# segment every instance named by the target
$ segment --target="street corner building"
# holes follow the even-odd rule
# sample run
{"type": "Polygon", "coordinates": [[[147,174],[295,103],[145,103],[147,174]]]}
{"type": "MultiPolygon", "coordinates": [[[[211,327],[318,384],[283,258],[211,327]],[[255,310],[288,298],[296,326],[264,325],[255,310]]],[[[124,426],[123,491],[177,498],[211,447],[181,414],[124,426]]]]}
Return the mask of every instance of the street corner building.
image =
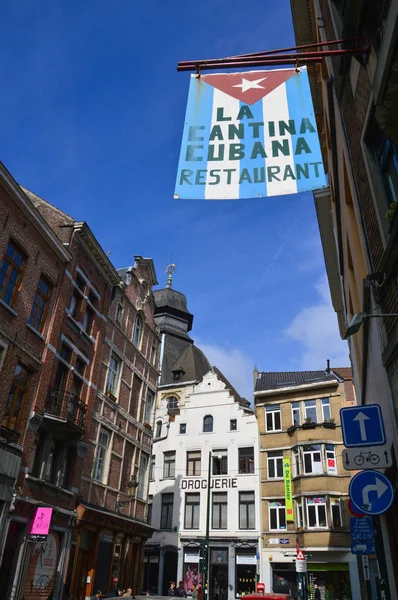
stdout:
{"type": "Polygon", "coordinates": [[[15,600],[52,596],[54,600],[71,595],[82,600],[99,587],[105,594],[116,579],[123,585],[140,589],[144,543],[153,531],[147,524],[148,474],[160,339],[157,333],[153,315],[155,307],[152,286],[157,283],[152,260],[136,256],[131,267],[117,271],[85,222],[79,222],[28,190],[19,186],[4,166],[0,164],[0,212],[3,222],[0,237],[0,460],[2,466],[0,493],[0,587],[2,597],[15,600]],[[46,526],[42,536],[37,529],[45,520],[46,526]]]}
{"type": "Polygon", "coordinates": [[[299,594],[295,564],[298,545],[307,558],[309,590],[312,595],[315,583],[323,593],[328,592],[330,598],[360,599],[360,591],[357,559],[350,551],[350,513],[348,509],[348,489],[351,475],[343,469],[342,458],[343,445],[339,413],[341,408],[356,405],[351,368],[329,369],[323,371],[285,372],[254,372],[254,396],[259,435],[261,481],[260,485],[262,522],[261,526],[262,544],[262,575],[266,591],[291,594],[294,598],[299,594]]]}
{"type": "Polygon", "coordinates": [[[166,594],[171,580],[184,582],[184,590],[189,593],[193,584],[202,584],[204,546],[208,532],[209,548],[209,598],[227,600],[239,597],[245,592],[254,592],[259,569],[259,526],[260,518],[257,431],[256,419],[248,401],[241,397],[216,367],[212,367],[207,358],[189,336],[194,316],[188,310],[185,296],[170,288],[155,291],[156,310],[154,315],[162,336],[162,351],[161,376],[157,394],[154,438],[150,474],[151,525],[157,530],[147,543],[145,553],[143,591],[159,595],[166,594]]]}
{"type": "Polygon", "coordinates": [[[189,92],[176,185],[175,198],[184,199],[227,199],[250,198],[290,194],[326,187],[326,181],[306,68],[203,75],[191,75],[189,92]]]}
{"type": "MultiPolygon", "coordinates": [[[[384,471],[394,489],[395,497],[391,507],[373,522],[381,522],[380,546],[376,547],[379,568],[371,571],[386,598],[398,598],[398,473],[396,459],[398,452],[398,168],[398,123],[396,107],[398,102],[397,74],[398,56],[398,0],[365,2],[326,0],[291,0],[291,4],[296,43],[300,45],[343,39],[341,47],[353,51],[353,56],[327,58],[321,65],[308,67],[310,83],[325,170],[329,180],[329,187],[313,192],[332,300],[338,318],[341,337],[348,339],[358,405],[379,404],[386,428],[387,452],[394,455],[393,465],[384,471]]],[[[371,597],[363,585],[362,594],[365,599],[371,597]]]]}

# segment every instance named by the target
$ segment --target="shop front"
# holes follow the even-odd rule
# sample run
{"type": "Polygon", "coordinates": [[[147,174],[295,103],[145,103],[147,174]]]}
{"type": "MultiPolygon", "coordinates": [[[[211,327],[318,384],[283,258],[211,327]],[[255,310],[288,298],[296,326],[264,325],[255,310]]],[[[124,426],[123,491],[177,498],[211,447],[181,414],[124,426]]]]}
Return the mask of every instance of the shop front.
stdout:
{"type": "Polygon", "coordinates": [[[307,567],[308,571],[308,580],[309,600],[314,600],[315,596],[315,584],[320,590],[321,596],[321,600],[352,600],[349,567],[348,563],[309,563],[307,567]]]}

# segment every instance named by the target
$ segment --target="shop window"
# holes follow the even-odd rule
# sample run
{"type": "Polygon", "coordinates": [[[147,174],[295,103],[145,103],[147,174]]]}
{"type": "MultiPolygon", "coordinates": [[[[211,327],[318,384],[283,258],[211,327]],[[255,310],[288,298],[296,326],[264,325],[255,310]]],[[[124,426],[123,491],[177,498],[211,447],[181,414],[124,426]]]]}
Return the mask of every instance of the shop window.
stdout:
{"type": "Polygon", "coordinates": [[[29,380],[29,373],[25,367],[18,363],[14,372],[14,376],[4,414],[2,422],[4,428],[18,432],[20,428],[21,421],[25,406],[29,380]]]}
{"type": "Polygon", "coordinates": [[[301,425],[300,408],[300,404],[299,402],[295,402],[293,403],[292,404],[292,424],[296,426],[300,426],[301,425]]]}
{"type": "Polygon", "coordinates": [[[187,452],[187,473],[186,471],[187,476],[201,476],[201,451],[187,452]]]}
{"type": "Polygon", "coordinates": [[[239,454],[239,474],[249,474],[254,473],[254,447],[248,448],[239,448],[238,452],[239,454]]]}
{"type": "Polygon", "coordinates": [[[212,529],[227,529],[227,510],[228,506],[227,501],[227,492],[212,492],[212,529]]]}
{"type": "Polygon", "coordinates": [[[142,317],[138,314],[137,314],[134,321],[133,331],[132,342],[135,346],[139,347],[140,345],[142,334],[143,324],[142,317]]]}
{"type": "Polygon", "coordinates": [[[272,479],[283,478],[283,452],[268,452],[267,459],[268,479],[272,479]]]}
{"type": "Polygon", "coordinates": [[[212,463],[212,475],[223,475],[228,473],[228,454],[227,450],[215,450],[213,454],[212,463]]]}
{"type": "Polygon", "coordinates": [[[324,497],[306,497],[307,517],[307,522],[308,528],[327,528],[327,522],[326,501],[324,497]]]}
{"type": "Polygon", "coordinates": [[[266,406],[266,431],[269,432],[281,431],[281,417],[280,404],[276,405],[266,406]]]}
{"type": "Polygon", "coordinates": [[[163,478],[175,478],[175,470],[176,452],[174,451],[163,452],[164,457],[163,478]]]}
{"type": "Polygon", "coordinates": [[[251,553],[241,553],[241,551],[236,550],[236,590],[235,588],[236,597],[243,597],[248,594],[254,594],[256,582],[257,581],[256,572],[257,561],[255,551],[251,553]]]}
{"type": "Polygon", "coordinates": [[[230,431],[236,431],[237,429],[237,419],[231,419],[230,422],[230,431]]]}
{"type": "Polygon", "coordinates": [[[330,399],[328,398],[323,398],[321,401],[323,422],[328,421],[331,419],[330,399]]]}
{"type": "Polygon", "coordinates": [[[328,444],[326,444],[325,448],[326,456],[326,460],[327,472],[333,474],[337,473],[336,458],[335,453],[335,449],[334,445],[328,444]]]}
{"type": "Polygon", "coordinates": [[[174,497],[173,493],[165,493],[161,495],[161,516],[160,529],[172,530],[173,509],[173,505],[174,497]]]}
{"type": "Polygon", "coordinates": [[[187,428],[186,423],[181,423],[179,429],[180,434],[186,434],[187,428]]]}
{"type": "Polygon", "coordinates": [[[239,492],[239,529],[255,529],[255,496],[254,492],[239,492]]]}
{"type": "Polygon", "coordinates": [[[304,474],[319,474],[323,473],[322,456],[321,449],[321,445],[309,445],[303,446],[303,450],[304,474]]]}
{"type": "Polygon", "coordinates": [[[200,493],[185,493],[185,510],[184,529],[199,529],[200,509],[200,493]]]}
{"type": "Polygon", "coordinates": [[[94,463],[93,475],[93,479],[105,483],[107,460],[108,451],[110,444],[111,434],[108,430],[101,428],[99,434],[97,446],[94,463]]]}
{"type": "Polygon", "coordinates": [[[213,432],[213,417],[210,415],[208,415],[203,418],[203,432],[213,432]]]}
{"type": "Polygon", "coordinates": [[[43,330],[46,318],[48,304],[50,292],[50,285],[47,279],[43,275],[39,281],[34,300],[32,307],[31,314],[28,322],[30,326],[40,332],[43,330]]]}
{"type": "Polygon", "coordinates": [[[157,456],[153,455],[151,457],[150,470],[149,474],[149,478],[151,481],[155,479],[156,458],[156,457],[157,456]]]}
{"type": "Polygon", "coordinates": [[[26,258],[24,254],[14,242],[9,241],[3,260],[0,266],[0,299],[8,305],[11,306],[21,278],[23,271],[26,258]]]}
{"type": "Polygon", "coordinates": [[[305,422],[317,423],[317,415],[316,400],[309,400],[311,401],[305,401],[304,403],[305,422]]]}
{"type": "Polygon", "coordinates": [[[269,519],[269,529],[277,531],[278,530],[286,530],[286,515],[285,500],[279,500],[277,501],[268,501],[269,519]]]}
{"type": "Polygon", "coordinates": [[[331,507],[332,523],[333,529],[341,529],[343,528],[343,524],[342,511],[341,502],[339,498],[331,498],[330,501],[331,507]]]}
{"type": "Polygon", "coordinates": [[[106,386],[106,394],[116,397],[118,392],[119,382],[121,370],[122,361],[115,355],[111,353],[109,361],[109,365],[108,370],[106,386]]]}

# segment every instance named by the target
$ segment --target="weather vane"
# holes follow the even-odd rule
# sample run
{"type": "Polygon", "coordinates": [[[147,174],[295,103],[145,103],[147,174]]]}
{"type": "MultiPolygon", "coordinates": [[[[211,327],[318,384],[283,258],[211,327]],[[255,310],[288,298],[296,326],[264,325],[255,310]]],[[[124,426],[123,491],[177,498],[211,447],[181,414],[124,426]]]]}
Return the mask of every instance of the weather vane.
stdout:
{"type": "Polygon", "coordinates": [[[170,288],[172,287],[172,283],[173,273],[175,272],[176,268],[176,264],[173,263],[168,265],[167,266],[165,270],[166,275],[168,275],[167,283],[166,288],[170,288]]]}

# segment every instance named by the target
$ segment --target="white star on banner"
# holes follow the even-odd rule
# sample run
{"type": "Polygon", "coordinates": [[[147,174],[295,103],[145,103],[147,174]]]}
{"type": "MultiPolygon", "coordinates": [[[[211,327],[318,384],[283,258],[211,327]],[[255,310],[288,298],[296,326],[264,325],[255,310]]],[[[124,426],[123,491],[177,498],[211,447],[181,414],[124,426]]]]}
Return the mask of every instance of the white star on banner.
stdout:
{"type": "Polygon", "coordinates": [[[241,88],[243,93],[251,89],[264,89],[264,87],[258,84],[268,78],[266,78],[266,77],[251,81],[246,79],[242,77],[242,82],[243,83],[232,86],[232,87],[236,87],[241,88]]]}

